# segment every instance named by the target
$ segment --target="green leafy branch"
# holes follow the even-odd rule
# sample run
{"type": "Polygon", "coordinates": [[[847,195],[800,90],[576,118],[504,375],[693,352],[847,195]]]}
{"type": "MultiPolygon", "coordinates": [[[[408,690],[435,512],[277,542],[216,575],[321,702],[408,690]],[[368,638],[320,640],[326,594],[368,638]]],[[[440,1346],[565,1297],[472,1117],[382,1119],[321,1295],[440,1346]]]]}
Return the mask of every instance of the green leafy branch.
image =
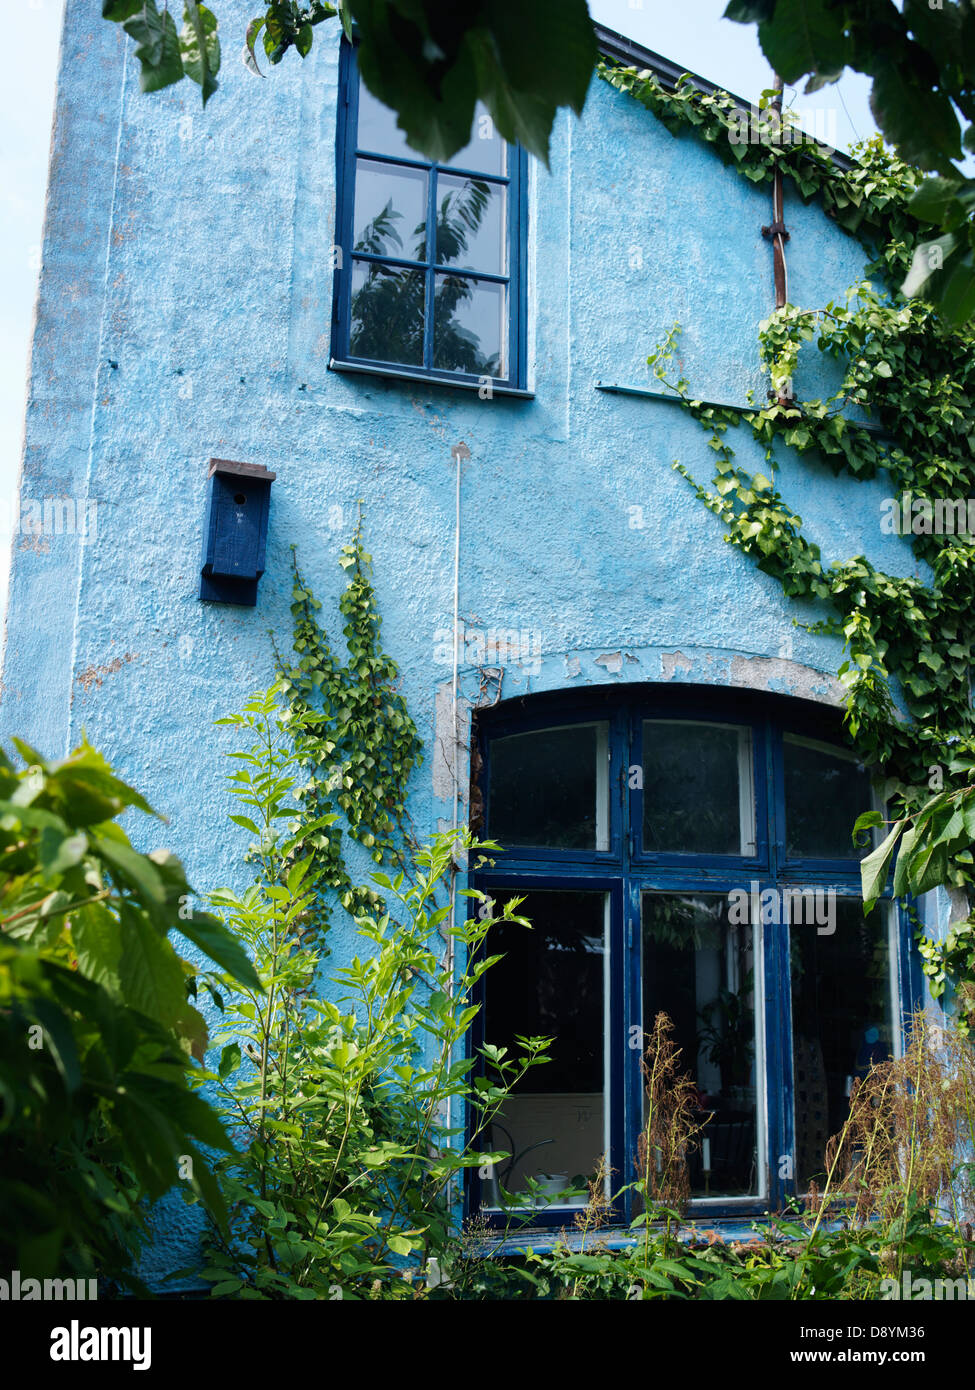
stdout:
{"type": "MultiPolygon", "coordinates": [[[[322,941],[304,931],[329,861],[298,852],[335,818],[311,816],[298,804],[308,748],[294,738],[295,724],[279,682],[224,720],[253,741],[232,753],[237,767],[229,786],[242,812],[230,818],[258,839],[258,875],[242,895],[222,889],[210,899],[253,956],[262,990],[237,989],[230,996],[214,1046],[220,1049],[218,1066],[200,1079],[218,1090],[221,1111],[240,1144],[221,1164],[221,1179],[231,1200],[230,1230],[214,1228],[203,1274],[215,1295],[250,1298],[421,1297],[426,1289],[405,1278],[429,1261],[456,1258],[452,1182],[467,1168],[502,1161],[507,1154],[483,1149],[487,1129],[514,1085],[545,1058],[547,1039],[522,1039],[514,1053],[487,1045],[481,1051],[489,1073],[471,1080],[476,1059],[461,1054],[477,1009],[472,992],[499,957],[486,951],[489,930],[500,920],[524,924],[512,899],[496,917],[484,893],[466,892],[483,905],[478,915],[455,927],[449,884],[457,855],[498,848],[461,832],[442,834],[410,855],[411,875],[375,873],[377,912],[356,912],[355,931],[363,950],[331,975],[331,988],[311,990],[325,958],[322,941]],[[463,1127],[465,1105],[474,1119],[469,1132],[463,1127]]],[[[364,576],[360,570],[350,605],[350,625],[361,625],[364,576]]]]}
{"type": "MultiPolygon", "coordinates": [[[[246,66],[257,76],[263,76],[256,53],[259,40],[269,62],[276,66],[292,48],[304,59],[312,50],[316,26],[338,17],[346,37],[358,43],[359,67],[365,85],[380,102],[394,111],[411,148],[445,163],[470,142],[478,101],[503,139],[520,144],[547,163],[551,131],[559,108],[567,106],[579,114],[583,108],[598,51],[585,0],[530,0],[520,6],[451,6],[432,0],[271,0],[248,25],[244,42],[246,66]]],[[[217,89],[220,52],[216,18],[199,0],[186,0],[181,32],[166,7],[159,11],[155,0],[102,0],[103,18],[120,23],[136,44],[143,92],[154,92],[189,77],[201,86],[204,104],[217,89]]]]}
{"type": "Polygon", "coordinates": [[[220,68],[221,56],[216,17],[208,7],[197,0],[185,0],[182,26],[179,32],[167,5],[160,11],[155,0],[102,0],[103,18],[120,23],[125,31],[136,43],[135,55],[140,64],[140,87],[143,92],[155,92],[188,77],[200,86],[204,106],[218,88],[216,75],[220,68]]]}
{"type": "Polygon", "coordinates": [[[165,849],[139,853],[116,820],[127,810],[153,815],[143,796],[115,775],[106,760],[85,742],[66,759],[49,762],[22,740],[13,741],[26,766],[20,769],[0,753],[0,1202],[5,1214],[1,1263],[36,1278],[71,1271],[139,1287],[130,1267],[146,1228],[143,1204],[180,1185],[188,1199],[203,1201],[218,1226],[226,1221],[226,1207],[207,1150],[228,1150],[231,1144],[213,1109],[189,1087],[207,1043],[207,1024],[192,1002],[201,982],[215,994],[238,985],[260,991],[260,983],[244,948],[220,920],[197,909],[179,860],[165,849]],[[194,944],[214,965],[205,973],[177,952],[168,936],[172,929],[194,944]]]}

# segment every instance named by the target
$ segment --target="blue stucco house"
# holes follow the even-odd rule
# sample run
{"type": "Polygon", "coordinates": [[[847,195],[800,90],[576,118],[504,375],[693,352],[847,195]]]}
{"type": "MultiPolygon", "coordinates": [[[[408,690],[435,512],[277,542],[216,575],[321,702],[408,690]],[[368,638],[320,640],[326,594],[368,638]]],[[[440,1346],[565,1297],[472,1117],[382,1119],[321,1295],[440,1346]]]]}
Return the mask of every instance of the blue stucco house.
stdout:
{"type": "MultiPolygon", "coordinates": [[[[711,466],[701,429],[660,392],[646,357],[679,320],[683,372],[704,398],[734,404],[765,391],[755,332],[773,305],[769,199],[690,137],[674,137],[637,103],[595,76],[583,118],[559,113],[548,170],[502,141],[485,118],[450,167],[421,161],[358,80],[353,49],[325,25],[308,59],[261,81],[232,62],[204,114],[195,88],[141,96],[130,45],[83,0],[67,0],[21,487],[43,522],[15,538],[3,677],[2,728],[57,756],[86,736],[170,821],[137,833],[180,854],[199,890],[240,879],[241,843],[226,832],[225,738],[212,722],[273,678],[272,640],[290,634],[291,546],[328,615],[345,580],[335,561],[362,504],[384,632],[427,753],[412,783],[410,817],[423,835],[470,815],[507,849],[475,885],[497,896],[521,892],[537,931],[512,940],[487,999],[485,1028],[495,1037],[555,1031],[565,1042],[541,1089],[516,1095],[504,1119],[518,1162],[504,1176],[513,1191],[530,1174],[558,1188],[608,1152],[620,1170],[641,1125],[640,1028],[659,1008],[670,1012],[714,1127],[691,1175],[694,1211],[710,1220],[743,1218],[777,1205],[811,1169],[859,1070],[901,1046],[903,1018],[919,996],[908,928],[892,908],[863,920],[850,814],[871,806],[870,778],[842,743],[839,641],[798,628],[782,588],[722,541],[722,527],[670,465],[677,457],[704,483],[711,466]],[[237,603],[199,597],[213,459],[251,466],[223,488],[230,508],[270,495],[263,559],[237,603]],[[753,909],[766,889],[804,892],[813,914],[789,933],[753,909]]],[[[781,486],[828,558],[864,553],[894,574],[916,572],[908,540],[881,532],[882,480],[857,484],[784,460],[781,486]]],[[[786,189],[790,301],[817,306],[842,293],[864,270],[859,243],[786,189]]],[[[150,1274],[185,1264],[186,1212],[162,1213],[150,1274]]],[[[674,82],[680,69],[602,29],[603,52],[674,82]]],[[[492,1181],[475,1179],[466,1201],[492,1214],[492,1181]]],[[[332,932],[335,957],[351,951],[355,927],[343,918],[332,932]]],[[[243,29],[253,5],[235,0],[220,22],[243,29]]],[[[828,384],[828,363],[809,361],[804,391],[828,384]]]]}

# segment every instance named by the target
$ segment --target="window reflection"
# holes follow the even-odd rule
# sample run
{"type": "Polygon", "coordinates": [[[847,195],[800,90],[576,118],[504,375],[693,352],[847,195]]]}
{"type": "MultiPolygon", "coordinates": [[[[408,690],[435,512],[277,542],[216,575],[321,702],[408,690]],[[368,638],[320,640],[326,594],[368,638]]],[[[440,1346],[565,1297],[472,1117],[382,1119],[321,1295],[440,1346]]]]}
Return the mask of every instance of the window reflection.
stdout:
{"type": "Polygon", "coordinates": [[[482,377],[505,378],[509,371],[507,345],[510,305],[508,291],[508,186],[494,180],[506,172],[506,145],[481,107],[470,143],[448,167],[429,164],[407,146],[393,113],[376,101],[360,82],[358,131],[353,221],[350,353],[356,357],[482,377]],[[386,263],[405,260],[418,266],[416,273],[386,263]],[[382,155],[394,155],[413,164],[387,162],[382,155]],[[455,174],[450,166],[472,171],[455,174]]]}
{"type": "Polygon", "coordinates": [[[827,935],[805,925],[791,928],[791,958],[797,1183],[805,1191],[813,1177],[823,1182],[825,1149],[829,1138],[839,1132],[847,1118],[853,1080],[864,1077],[872,1064],[891,1056],[893,1030],[888,928],[883,910],[877,909],[866,919],[860,901],[845,899],[837,900],[835,931],[827,935]]]}
{"type": "Polygon", "coordinates": [[[354,251],[362,253],[418,261],[426,259],[427,173],[421,170],[383,165],[360,159],[357,170],[354,221],[354,251]]]}
{"type": "Polygon", "coordinates": [[[448,162],[450,166],[489,174],[502,175],[506,172],[506,143],[496,130],[492,119],[483,103],[478,102],[476,106],[471,141],[448,162]]]}
{"type": "Polygon", "coordinates": [[[751,729],[745,727],[689,721],[648,720],[643,722],[643,849],[649,853],[678,853],[754,855],[756,851],[751,729]]]}
{"type": "Polygon", "coordinates": [[[505,187],[477,179],[466,179],[441,173],[437,179],[437,262],[441,265],[454,265],[461,269],[471,269],[500,275],[505,273],[505,240],[504,235],[505,187]]]}
{"type": "Polygon", "coordinates": [[[407,145],[405,133],[397,127],[397,114],[378,101],[360,80],[358,111],[358,146],[361,150],[397,156],[403,158],[417,158],[417,153],[407,145]]]}
{"type": "Polygon", "coordinates": [[[360,262],[354,266],[352,282],[352,318],[350,332],[350,349],[353,355],[418,366],[423,364],[425,282],[424,272],[376,263],[360,262]]]}
{"type": "Polygon", "coordinates": [[[855,860],[870,852],[869,847],[858,849],[852,843],[852,826],[858,815],[872,808],[870,777],[864,766],[841,750],[786,734],[783,741],[785,773],[785,803],[788,858],[855,860]]]}
{"type": "Polygon", "coordinates": [[[459,275],[437,275],[434,326],[434,366],[445,370],[462,371],[475,375],[498,377],[506,375],[502,338],[505,318],[505,287],[491,282],[478,282],[459,275]]]}
{"type": "Polygon", "coordinates": [[[609,848],[608,805],[608,723],[565,726],[494,739],[491,746],[489,787],[491,836],[504,846],[542,847],[605,851],[609,848]]]}
{"type": "Polygon", "coordinates": [[[643,1027],[648,1030],[658,1013],[666,1013],[675,1025],[674,1040],[681,1053],[682,1069],[694,1079],[697,1087],[698,1123],[705,1125],[695,1150],[688,1156],[691,1196],[738,1196],[758,1193],[759,1111],[756,1048],[754,925],[731,921],[726,896],[644,893],[643,898],[643,1027]]]}
{"type": "Polygon", "coordinates": [[[484,1188],[484,1203],[490,1206],[504,1205],[504,1189],[515,1197],[514,1205],[551,1206],[555,1193],[568,1187],[583,1188],[597,1170],[605,1150],[604,1037],[607,899],[603,893],[532,891],[517,911],[532,923],[531,931],[514,923],[499,923],[489,934],[487,950],[504,956],[485,976],[485,1041],[517,1051],[516,1036],[553,1036],[549,1062],[529,1071],[507,1101],[493,1128],[490,1147],[510,1153],[484,1188]],[[529,1178],[539,1186],[535,1196],[527,1195],[529,1178]]]}

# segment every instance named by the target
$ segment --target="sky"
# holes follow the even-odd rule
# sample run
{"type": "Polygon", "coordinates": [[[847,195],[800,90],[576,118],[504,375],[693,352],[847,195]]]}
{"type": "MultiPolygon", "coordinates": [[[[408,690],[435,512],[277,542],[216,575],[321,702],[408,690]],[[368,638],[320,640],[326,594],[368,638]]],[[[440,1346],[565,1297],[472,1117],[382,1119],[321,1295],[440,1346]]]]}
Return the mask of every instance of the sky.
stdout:
{"type": "MultiPolygon", "coordinates": [[[[741,25],[722,18],[728,0],[654,0],[589,0],[590,13],[595,20],[748,100],[757,100],[761,92],[772,85],[772,71],[760,48],[755,24],[741,25]]],[[[870,78],[847,71],[839,82],[808,97],[797,88],[786,89],[784,101],[803,114],[812,113],[806,127],[811,134],[844,151],[852,143],[877,132],[869,107],[870,78]]]]}
{"type": "Polygon", "coordinates": [[[10,529],[18,513],[16,498],[22,450],[28,358],[37,285],[59,40],[65,0],[3,0],[4,35],[9,56],[0,88],[0,612],[5,611],[10,529]]]}
{"type": "MultiPolygon", "coordinates": [[[[65,0],[4,0],[4,35],[8,53],[18,56],[7,64],[0,90],[0,421],[0,613],[5,608],[11,519],[19,515],[15,502],[23,442],[23,421],[28,358],[38,274],[58,47],[65,0]]],[[[754,100],[771,82],[771,71],[759,48],[754,25],[739,25],[722,19],[725,0],[589,0],[594,19],[745,98],[754,100]]],[[[785,94],[803,115],[803,123],[814,136],[842,149],[876,131],[868,106],[869,80],[848,72],[839,83],[810,97],[794,90],[785,94]]],[[[224,42],[225,61],[235,61],[236,43],[224,42]]],[[[89,0],[93,23],[100,23],[98,0],[89,0]]],[[[210,0],[219,21],[222,17],[220,0],[210,0]]],[[[285,64],[274,80],[288,80],[285,64]]]]}

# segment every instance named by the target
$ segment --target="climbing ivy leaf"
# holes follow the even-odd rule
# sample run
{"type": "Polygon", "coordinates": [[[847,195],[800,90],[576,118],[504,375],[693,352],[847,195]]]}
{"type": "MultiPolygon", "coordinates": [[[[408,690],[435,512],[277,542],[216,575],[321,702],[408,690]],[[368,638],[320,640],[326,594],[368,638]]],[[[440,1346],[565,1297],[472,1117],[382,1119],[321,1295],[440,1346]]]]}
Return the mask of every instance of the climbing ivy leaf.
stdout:
{"type": "Polygon", "coordinates": [[[117,22],[122,22],[134,15],[144,7],[144,0],[102,0],[102,14],[104,18],[117,22]]]}

